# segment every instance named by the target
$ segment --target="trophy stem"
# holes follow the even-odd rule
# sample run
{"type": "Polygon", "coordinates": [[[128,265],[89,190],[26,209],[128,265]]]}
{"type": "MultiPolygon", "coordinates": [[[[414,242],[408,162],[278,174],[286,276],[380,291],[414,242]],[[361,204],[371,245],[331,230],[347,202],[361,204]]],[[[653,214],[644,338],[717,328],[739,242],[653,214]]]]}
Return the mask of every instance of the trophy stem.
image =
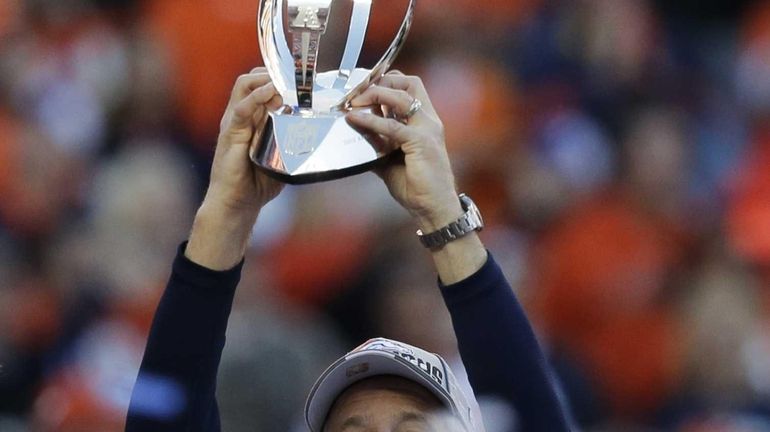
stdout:
{"type": "Polygon", "coordinates": [[[302,32],[294,34],[293,43],[293,50],[296,59],[295,64],[295,79],[297,91],[298,104],[300,109],[312,109],[313,97],[313,84],[315,80],[316,62],[319,48],[320,36],[317,32],[302,32]]]}
{"type": "Polygon", "coordinates": [[[293,35],[292,52],[295,64],[295,79],[298,105],[301,110],[312,110],[313,102],[313,89],[315,81],[316,68],[321,36],[325,33],[327,21],[330,13],[331,1],[321,1],[310,4],[290,1],[288,10],[289,16],[289,30],[293,35]]]}

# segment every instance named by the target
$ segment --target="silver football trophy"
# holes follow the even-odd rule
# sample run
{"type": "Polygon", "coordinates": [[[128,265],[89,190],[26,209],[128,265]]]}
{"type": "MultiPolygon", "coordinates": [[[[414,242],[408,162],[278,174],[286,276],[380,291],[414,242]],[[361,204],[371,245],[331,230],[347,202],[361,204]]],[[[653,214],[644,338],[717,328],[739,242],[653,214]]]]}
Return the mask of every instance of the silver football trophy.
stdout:
{"type": "Polygon", "coordinates": [[[278,111],[269,113],[264,133],[254,139],[250,151],[250,157],[257,167],[273,177],[290,184],[301,184],[331,180],[365,172],[387,156],[376,149],[379,137],[363,134],[350,126],[344,117],[351,110],[350,101],[383,76],[391,66],[404,43],[413,21],[415,0],[409,0],[404,19],[393,41],[377,63],[370,69],[358,66],[371,15],[373,0],[261,0],[258,21],[259,44],[266,68],[277,90],[283,98],[284,106],[278,111]],[[339,68],[327,71],[318,70],[320,47],[328,28],[337,29],[331,13],[332,7],[343,7],[342,2],[352,2],[352,10],[347,37],[339,68]]]}

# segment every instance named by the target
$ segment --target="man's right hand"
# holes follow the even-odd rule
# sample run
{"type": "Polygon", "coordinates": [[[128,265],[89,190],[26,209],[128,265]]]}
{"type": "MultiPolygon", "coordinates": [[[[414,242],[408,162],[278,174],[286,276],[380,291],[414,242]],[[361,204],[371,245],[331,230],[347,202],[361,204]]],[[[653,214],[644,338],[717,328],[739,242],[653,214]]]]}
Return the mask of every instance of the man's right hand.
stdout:
{"type": "Polygon", "coordinates": [[[266,176],[255,168],[249,157],[249,148],[252,142],[263,130],[267,117],[268,110],[277,110],[282,104],[282,98],[277,92],[264,68],[257,68],[250,73],[239,77],[234,86],[231,97],[223,117],[211,173],[211,180],[203,203],[197,213],[185,255],[193,261],[212,270],[225,270],[234,267],[243,257],[251,231],[261,208],[280,193],[282,184],[266,176]]]}
{"type": "Polygon", "coordinates": [[[281,184],[271,179],[255,169],[249,157],[249,148],[255,135],[262,133],[267,116],[267,110],[277,110],[282,104],[282,99],[271,82],[265,68],[256,68],[252,73],[240,76],[236,82],[228,105],[222,119],[219,136],[211,173],[211,179],[205,202],[224,206],[231,210],[256,214],[264,205],[275,197],[281,191],[281,184]]]}

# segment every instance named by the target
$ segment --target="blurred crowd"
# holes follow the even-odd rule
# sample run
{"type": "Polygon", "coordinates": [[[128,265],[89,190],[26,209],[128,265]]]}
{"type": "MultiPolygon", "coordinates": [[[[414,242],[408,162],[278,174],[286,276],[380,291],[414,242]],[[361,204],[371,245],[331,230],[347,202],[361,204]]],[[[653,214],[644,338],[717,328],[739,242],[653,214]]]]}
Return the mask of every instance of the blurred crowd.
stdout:
{"type": "MultiPolygon", "coordinates": [[[[706,0],[418,0],[417,22],[396,67],[423,78],[442,117],[460,189],[475,198],[487,220],[483,239],[502,266],[532,319],[576,423],[588,431],[770,431],[770,1],[706,0]]],[[[184,240],[205,187],[220,118],[234,78],[260,64],[255,28],[258,0],[0,0],[0,431],[112,432],[121,430],[149,326],[178,245],[184,240]]],[[[391,336],[442,354],[461,369],[448,316],[442,308],[429,258],[414,237],[414,226],[373,174],[329,183],[289,188],[260,215],[231,320],[219,378],[219,399],[225,431],[302,431],[301,406],[314,378],[337,356],[372,336],[391,336]]],[[[375,1],[377,17],[366,43],[367,52],[382,52],[402,16],[375,1]]],[[[509,431],[515,416],[482,399],[489,432],[509,431]]]]}

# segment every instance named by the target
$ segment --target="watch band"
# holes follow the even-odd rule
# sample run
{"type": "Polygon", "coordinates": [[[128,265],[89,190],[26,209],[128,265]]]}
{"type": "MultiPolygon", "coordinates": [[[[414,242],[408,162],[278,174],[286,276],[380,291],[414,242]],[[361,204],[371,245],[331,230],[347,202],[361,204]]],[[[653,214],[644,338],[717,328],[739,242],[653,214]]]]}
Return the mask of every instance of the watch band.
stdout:
{"type": "Polygon", "coordinates": [[[465,212],[462,216],[455,221],[436,231],[426,234],[419,230],[417,232],[417,236],[425,247],[431,249],[437,249],[472,232],[483,230],[483,221],[480,212],[474,202],[466,194],[460,194],[459,197],[462,207],[465,212]]]}

